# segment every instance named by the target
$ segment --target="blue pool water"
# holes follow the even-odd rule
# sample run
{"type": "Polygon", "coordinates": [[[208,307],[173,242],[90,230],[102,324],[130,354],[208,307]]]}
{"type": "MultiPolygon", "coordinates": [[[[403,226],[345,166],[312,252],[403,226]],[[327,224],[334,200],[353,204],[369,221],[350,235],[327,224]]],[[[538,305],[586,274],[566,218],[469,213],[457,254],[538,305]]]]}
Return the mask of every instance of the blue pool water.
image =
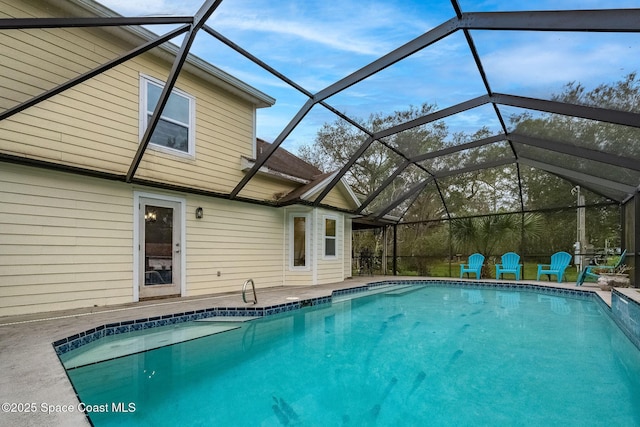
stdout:
{"type": "Polygon", "coordinates": [[[239,324],[227,331],[162,348],[67,370],[81,401],[100,410],[106,404],[109,410],[89,414],[95,426],[149,425],[230,426],[459,426],[463,425],[618,426],[640,426],[640,352],[614,324],[599,303],[589,298],[575,298],[524,291],[454,287],[415,286],[407,288],[387,289],[373,295],[349,299],[239,324]],[[133,402],[135,412],[113,412],[113,403],[121,409],[133,402]]]}

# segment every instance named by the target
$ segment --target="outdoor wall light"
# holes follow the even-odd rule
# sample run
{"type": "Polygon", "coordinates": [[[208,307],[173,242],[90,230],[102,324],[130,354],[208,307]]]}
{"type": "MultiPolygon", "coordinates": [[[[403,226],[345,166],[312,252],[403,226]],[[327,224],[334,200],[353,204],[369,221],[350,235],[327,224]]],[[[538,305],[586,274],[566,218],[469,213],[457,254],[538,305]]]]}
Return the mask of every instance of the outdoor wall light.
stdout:
{"type": "Polygon", "coordinates": [[[195,212],[195,215],[196,219],[202,219],[203,217],[203,209],[202,207],[198,207],[195,212]]]}
{"type": "Polygon", "coordinates": [[[144,217],[146,222],[155,222],[157,218],[157,213],[153,211],[150,211],[146,212],[144,217]]]}

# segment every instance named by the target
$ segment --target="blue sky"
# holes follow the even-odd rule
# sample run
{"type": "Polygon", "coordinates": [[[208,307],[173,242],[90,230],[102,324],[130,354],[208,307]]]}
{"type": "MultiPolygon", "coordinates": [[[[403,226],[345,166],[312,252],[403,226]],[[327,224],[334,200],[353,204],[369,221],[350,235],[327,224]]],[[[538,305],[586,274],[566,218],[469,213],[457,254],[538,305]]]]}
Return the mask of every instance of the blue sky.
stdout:
{"type": "MultiPolygon", "coordinates": [[[[315,93],[454,16],[450,0],[373,1],[343,0],[339,2],[287,0],[224,0],[208,21],[210,26],[311,92],[315,93]]],[[[591,89],[598,84],[619,80],[632,71],[640,71],[640,34],[627,34],[471,31],[493,91],[519,95],[546,98],[561,91],[564,84],[576,80],[591,89]]],[[[366,119],[372,113],[388,113],[424,103],[435,104],[440,109],[486,93],[463,34],[458,32],[327,100],[331,105],[353,117],[366,119]]],[[[191,52],[277,99],[276,106],[259,111],[257,136],[272,142],[305,102],[306,97],[203,32],[196,39],[191,52]]],[[[462,12],[621,8],[640,8],[640,0],[486,0],[459,0],[462,12]]],[[[101,0],[102,4],[125,16],[158,15],[192,15],[204,0],[101,0]]],[[[312,143],[316,132],[323,123],[335,120],[335,116],[323,107],[317,105],[285,142],[284,147],[296,153],[298,145],[312,143]]],[[[452,131],[472,131],[484,125],[499,131],[491,109],[482,107],[446,120],[452,131]]],[[[159,28],[153,31],[163,32],[167,28],[159,28]]]]}

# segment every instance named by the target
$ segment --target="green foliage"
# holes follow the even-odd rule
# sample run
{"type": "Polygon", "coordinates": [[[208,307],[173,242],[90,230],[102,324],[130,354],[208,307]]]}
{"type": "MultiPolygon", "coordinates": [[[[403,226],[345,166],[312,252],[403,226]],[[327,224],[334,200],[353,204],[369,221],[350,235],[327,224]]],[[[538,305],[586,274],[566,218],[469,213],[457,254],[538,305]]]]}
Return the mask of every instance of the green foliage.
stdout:
{"type": "MultiPolygon", "coordinates": [[[[640,128],[630,127],[550,113],[535,118],[530,112],[510,116],[509,121],[515,132],[555,141],[560,141],[578,146],[611,153],[626,157],[640,159],[640,128]]],[[[573,82],[566,84],[562,93],[551,96],[553,101],[638,113],[640,112],[640,79],[636,72],[627,75],[623,80],[610,84],[603,84],[590,91],[579,83],[573,82]]],[[[578,157],[541,150],[527,149],[529,153],[534,155],[537,160],[554,165],[558,165],[622,183],[637,183],[637,172],[611,165],[604,168],[602,163],[578,157]]],[[[592,195],[587,204],[595,198],[601,200],[601,196],[592,195]]]]}
{"type": "Polygon", "coordinates": [[[384,246],[383,235],[380,229],[369,229],[367,230],[358,230],[353,232],[352,250],[355,257],[358,257],[361,252],[365,249],[367,249],[376,256],[383,252],[383,244],[384,246]]]}
{"type": "Polygon", "coordinates": [[[451,223],[451,236],[454,247],[458,252],[467,254],[474,252],[482,253],[485,257],[494,256],[507,251],[519,251],[518,244],[522,237],[530,241],[535,241],[539,239],[542,233],[542,216],[534,213],[526,213],[522,215],[502,215],[454,219],[451,223]]]}
{"type": "MultiPolygon", "coordinates": [[[[383,182],[404,160],[398,152],[411,156],[441,148],[448,131],[442,121],[417,127],[385,138],[381,141],[374,141],[358,158],[345,176],[346,180],[357,193],[366,195],[376,190],[383,182]]],[[[298,156],[326,172],[341,168],[369,137],[342,119],[338,119],[332,123],[325,123],[318,132],[313,144],[302,146],[298,152],[298,156]]],[[[395,112],[390,115],[373,114],[366,120],[357,120],[366,128],[375,133],[427,114],[436,110],[434,105],[424,104],[420,107],[410,106],[408,110],[395,112]]],[[[394,185],[399,191],[418,181],[410,176],[406,176],[394,185]]]]}
{"type": "MultiPolygon", "coordinates": [[[[570,252],[576,237],[576,199],[570,191],[578,183],[565,180],[561,175],[520,164],[473,170],[477,165],[516,156],[622,183],[637,185],[638,172],[592,160],[513,142],[499,142],[437,156],[432,153],[490,136],[492,132],[483,127],[474,132],[451,133],[443,121],[435,121],[374,141],[356,160],[345,177],[362,200],[379,189],[388,177],[397,173],[396,177],[372,202],[364,213],[378,213],[419,182],[427,182],[424,190],[398,204],[389,214],[408,222],[439,220],[398,228],[398,249],[406,259],[404,268],[424,272],[432,269],[425,260],[431,256],[449,257],[450,241],[457,253],[481,252],[488,256],[495,256],[510,250],[540,256],[562,250],[570,252]],[[517,212],[522,208],[527,211],[544,210],[544,214],[481,216],[486,214],[517,212]],[[452,221],[450,237],[448,222],[450,217],[460,218],[452,221]],[[420,160],[411,164],[406,161],[420,155],[420,160]],[[455,172],[465,168],[473,169],[463,174],[455,172]]],[[[508,117],[510,131],[521,134],[619,155],[640,160],[640,129],[557,114],[525,112],[508,117]]],[[[370,137],[339,118],[323,126],[312,144],[301,148],[298,155],[325,171],[340,169],[370,137]]],[[[567,83],[561,92],[550,97],[555,101],[640,113],[640,77],[632,72],[619,82],[601,85],[591,90],[576,82],[567,83]]],[[[620,246],[620,217],[618,206],[595,206],[587,209],[586,226],[588,239],[596,248],[620,246]]],[[[374,133],[384,130],[436,111],[436,105],[424,104],[388,115],[374,114],[359,123],[374,133]]],[[[583,188],[589,184],[585,182],[581,191],[587,205],[607,203],[607,188],[583,188]]],[[[371,235],[353,248],[365,245],[378,252],[385,243],[379,235],[371,235]]]]}

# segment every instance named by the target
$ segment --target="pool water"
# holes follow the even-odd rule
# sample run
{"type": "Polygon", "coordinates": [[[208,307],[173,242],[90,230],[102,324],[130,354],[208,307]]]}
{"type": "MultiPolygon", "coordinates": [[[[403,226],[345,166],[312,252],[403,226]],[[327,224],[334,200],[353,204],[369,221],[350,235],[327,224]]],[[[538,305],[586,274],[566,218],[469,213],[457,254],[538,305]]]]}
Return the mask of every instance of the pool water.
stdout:
{"type": "Polygon", "coordinates": [[[590,298],[575,298],[524,291],[454,287],[411,286],[355,298],[243,323],[240,327],[221,333],[67,371],[83,403],[91,405],[114,404],[121,409],[133,402],[136,411],[120,412],[108,411],[89,413],[94,425],[285,426],[438,426],[483,425],[640,426],[640,351],[623,335],[598,303],[590,298]]]}

